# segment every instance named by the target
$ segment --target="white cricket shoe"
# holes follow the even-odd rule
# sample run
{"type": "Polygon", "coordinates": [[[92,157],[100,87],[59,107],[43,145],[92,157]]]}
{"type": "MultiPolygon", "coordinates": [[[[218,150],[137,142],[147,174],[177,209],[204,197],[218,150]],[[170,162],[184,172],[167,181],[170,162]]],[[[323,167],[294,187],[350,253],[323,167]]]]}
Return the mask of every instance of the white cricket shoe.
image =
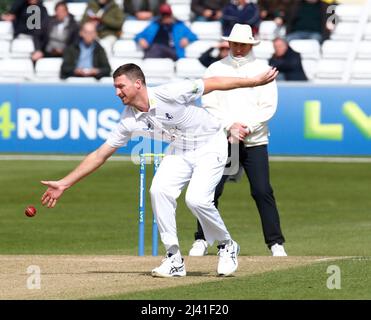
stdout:
{"type": "Polygon", "coordinates": [[[235,272],[237,270],[238,264],[237,256],[238,256],[240,249],[238,243],[232,240],[232,244],[227,244],[223,246],[218,246],[219,252],[218,250],[219,260],[217,270],[217,274],[220,276],[228,276],[235,272]]]}
{"type": "Polygon", "coordinates": [[[272,255],[278,257],[283,257],[287,256],[287,253],[285,251],[284,246],[277,243],[272,246],[271,247],[272,255]]]}
{"type": "Polygon", "coordinates": [[[193,242],[192,247],[189,252],[189,256],[203,256],[207,255],[208,251],[207,250],[208,244],[205,240],[201,239],[198,239],[193,242]]]}
{"type": "Polygon", "coordinates": [[[169,254],[167,254],[165,258],[162,262],[160,266],[152,270],[152,276],[155,277],[181,277],[186,276],[186,272],[183,258],[180,258],[181,262],[177,261],[180,259],[175,255],[169,256],[169,254]]]}

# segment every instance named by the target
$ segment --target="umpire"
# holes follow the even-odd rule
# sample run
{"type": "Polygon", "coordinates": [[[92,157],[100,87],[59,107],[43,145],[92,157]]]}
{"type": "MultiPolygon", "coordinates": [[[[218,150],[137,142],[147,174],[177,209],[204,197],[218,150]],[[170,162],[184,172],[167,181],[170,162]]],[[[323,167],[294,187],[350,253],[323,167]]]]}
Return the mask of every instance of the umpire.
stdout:
{"type": "MultiPolygon", "coordinates": [[[[277,86],[275,81],[260,87],[237,89],[223,92],[215,91],[204,96],[202,100],[203,106],[221,121],[228,134],[230,144],[238,144],[240,165],[244,168],[250,184],[251,194],[255,201],[261,219],[265,243],[271,251],[273,256],[287,256],[283,244],[285,240],[281,230],[279,215],[269,177],[268,146],[268,121],[274,116],[277,106],[277,86]]],[[[205,74],[205,78],[216,76],[241,77],[251,77],[267,70],[269,66],[255,59],[252,50],[253,46],[258,45],[260,41],[254,40],[250,25],[235,24],[229,36],[222,38],[229,42],[230,54],[225,58],[210,65],[205,74]]],[[[198,222],[198,229],[195,235],[195,241],[189,253],[190,256],[201,256],[207,254],[207,243],[204,239],[202,228],[198,222]]],[[[216,188],[214,201],[217,208],[219,198],[222,194],[225,182],[229,179],[225,171],[223,177],[216,188]]]]}

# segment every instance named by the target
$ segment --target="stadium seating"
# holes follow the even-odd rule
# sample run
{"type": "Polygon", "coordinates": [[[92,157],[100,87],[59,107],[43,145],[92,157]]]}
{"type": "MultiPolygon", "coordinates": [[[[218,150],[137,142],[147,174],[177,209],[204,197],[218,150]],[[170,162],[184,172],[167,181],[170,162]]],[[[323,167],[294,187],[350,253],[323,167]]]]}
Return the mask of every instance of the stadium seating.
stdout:
{"type": "Polygon", "coordinates": [[[366,26],[365,30],[364,31],[364,40],[368,40],[371,41],[371,22],[369,22],[366,26]]]}
{"type": "Polygon", "coordinates": [[[7,40],[4,40],[0,39],[0,59],[3,58],[7,58],[10,54],[10,46],[11,42],[7,40]]]}
{"type": "Polygon", "coordinates": [[[29,59],[13,59],[7,58],[5,59],[1,59],[0,62],[0,77],[7,78],[12,79],[10,78],[33,79],[34,77],[34,70],[32,61],[29,59]]]}
{"type": "Polygon", "coordinates": [[[55,13],[55,6],[56,2],[52,1],[44,1],[43,4],[44,6],[47,10],[49,16],[53,16],[55,13]]]}
{"type": "Polygon", "coordinates": [[[357,56],[355,56],[359,59],[371,59],[371,41],[362,41],[359,45],[357,52],[357,56]]]}
{"type": "Polygon", "coordinates": [[[199,58],[201,54],[210,48],[216,46],[218,42],[217,41],[203,40],[198,40],[188,45],[185,49],[185,56],[188,58],[199,58]]]}
{"type": "Polygon", "coordinates": [[[348,22],[339,22],[336,26],[330,37],[331,39],[336,40],[340,40],[349,41],[353,39],[355,35],[356,30],[358,26],[358,23],[348,22]]]}
{"type": "Polygon", "coordinates": [[[175,3],[171,5],[173,14],[175,18],[181,21],[185,22],[190,21],[191,17],[191,9],[189,4],[175,4],[175,3]]]}
{"type": "Polygon", "coordinates": [[[289,43],[293,50],[300,53],[302,58],[305,59],[319,59],[321,54],[320,55],[320,50],[321,48],[319,42],[316,40],[291,40],[290,43],[289,43]]]}
{"type": "Polygon", "coordinates": [[[35,67],[35,71],[36,75],[39,79],[39,80],[44,79],[42,80],[51,79],[57,79],[59,78],[60,70],[63,60],[62,58],[41,58],[43,59],[38,60],[35,67]]]}
{"type": "Polygon", "coordinates": [[[257,59],[270,59],[274,52],[273,44],[272,41],[264,40],[262,40],[259,45],[253,47],[253,51],[257,59]]]}
{"type": "Polygon", "coordinates": [[[263,21],[260,23],[259,30],[259,38],[263,40],[272,40],[275,38],[276,34],[277,26],[275,22],[273,21],[263,21]]]}
{"type": "Polygon", "coordinates": [[[139,58],[143,58],[144,52],[139,48],[134,40],[119,40],[117,41],[116,41],[113,47],[113,56],[116,57],[120,57],[139,58]]]}
{"type": "Polygon", "coordinates": [[[221,24],[219,21],[206,22],[196,21],[191,24],[191,31],[197,35],[199,40],[220,40],[222,35],[222,31],[221,24]]]}
{"type": "Polygon", "coordinates": [[[315,76],[317,72],[318,66],[318,60],[308,59],[302,59],[302,64],[304,71],[304,72],[308,79],[309,80],[311,81],[315,79],[315,76]]]}
{"type": "Polygon", "coordinates": [[[170,81],[175,75],[175,68],[173,60],[166,58],[148,58],[143,60],[142,67],[144,73],[148,79],[149,83],[153,82],[154,83],[162,83],[170,81]]]}
{"type": "Polygon", "coordinates": [[[362,13],[362,6],[350,4],[340,4],[336,6],[335,12],[341,22],[358,22],[362,13]]]}
{"type": "Polygon", "coordinates": [[[371,59],[369,60],[356,60],[354,61],[351,73],[351,78],[354,79],[371,79],[371,59]]]}
{"type": "Polygon", "coordinates": [[[183,58],[176,61],[176,76],[180,78],[202,78],[206,69],[199,61],[198,59],[192,58],[183,58]]]}
{"type": "Polygon", "coordinates": [[[351,43],[349,40],[348,42],[342,41],[326,40],[322,45],[322,57],[326,59],[345,59],[348,57],[349,53],[349,49],[351,45],[351,43]]]}
{"type": "Polygon", "coordinates": [[[126,39],[132,39],[139,33],[149,25],[150,21],[130,20],[126,20],[123,24],[122,29],[122,33],[121,38],[126,39]]]}
{"type": "Polygon", "coordinates": [[[21,37],[13,40],[11,44],[10,51],[11,57],[16,58],[30,58],[31,54],[35,50],[33,41],[32,39],[28,37],[22,38],[21,37]]]}
{"type": "Polygon", "coordinates": [[[0,39],[3,40],[12,40],[13,36],[13,26],[11,22],[5,21],[0,21],[0,39]]]}
{"type": "Polygon", "coordinates": [[[142,67],[143,63],[143,60],[139,58],[123,58],[112,57],[109,61],[111,68],[112,72],[122,65],[128,63],[133,63],[141,67],[142,67]]]}
{"type": "Polygon", "coordinates": [[[317,66],[317,71],[315,75],[316,79],[314,79],[318,82],[320,82],[320,80],[331,80],[331,82],[335,81],[336,80],[341,80],[344,72],[344,60],[333,60],[324,59],[320,60],[317,66]]]}
{"type": "MultiPolygon", "coordinates": [[[[292,40],[289,45],[302,56],[303,67],[308,78],[316,83],[346,81],[353,83],[371,83],[371,77],[368,66],[371,59],[371,10],[365,11],[367,1],[357,0],[338,0],[338,4],[335,9],[338,17],[336,27],[330,38],[321,45],[316,40],[292,40]]],[[[202,76],[205,69],[198,60],[201,54],[210,48],[215,47],[221,39],[221,22],[209,22],[191,21],[192,14],[190,8],[191,0],[168,0],[176,17],[186,23],[199,39],[186,47],[184,59],[180,59],[175,63],[166,59],[143,59],[143,51],[133,40],[136,34],[142,31],[151,21],[126,20],[123,25],[121,38],[114,43],[113,47],[102,44],[106,51],[113,71],[122,64],[132,62],[137,64],[143,68],[151,83],[160,82],[178,78],[196,78],[202,76]]],[[[27,36],[21,36],[13,40],[13,28],[10,22],[0,21],[0,81],[16,81],[13,79],[40,81],[53,79],[58,76],[61,60],[42,59],[36,64],[34,73],[30,58],[34,48],[31,38],[27,36]],[[20,73],[19,65],[23,66],[25,71],[20,73]],[[11,68],[15,68],[13,74],[8,77],[11,72],[11,68]]],[[[266,62],[273,53],[272,41],[275,37],[284,35],[284,27],[277,35],[276,24],[272,21],[264,21],[260,24],[258,37],[262,43],[254,48],[254,52],[257,59],[266,62]]],[[[75,15],[76,20],[80,20],[86,8],[86,2],[67,3],[71,13],[75,15]]],[[[50,16],[54,14],[54,6],[58,0],[43,0],[50,16]]],[[[69,80],[71,82],[86,82],[91,80],[77,78],[69,80]]],[[[100,80],[105,83],[112,83],[112,78],[100,80]]],[[[114,0],[122,8],[123,0],[114,0]]]]}
{"type": "Polygon", "coordinates": [[[73,15],[76,21],[81,21],[83,15],[86,9],[87,3],[81,2],[72,2],[67,4],[69,12],[73,15]]]}

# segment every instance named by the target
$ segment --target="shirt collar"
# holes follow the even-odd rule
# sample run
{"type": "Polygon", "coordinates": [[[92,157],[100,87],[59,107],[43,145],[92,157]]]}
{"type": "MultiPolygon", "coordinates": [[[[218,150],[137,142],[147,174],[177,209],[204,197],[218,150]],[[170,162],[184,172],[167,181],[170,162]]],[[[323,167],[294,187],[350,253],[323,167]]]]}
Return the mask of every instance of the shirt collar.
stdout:
{"type": "Polygon", "coordinates": [[[135,119],[139,120],[138,119],[143,115],[146,114],[152,110],[155,110],[157,106],[156,99],[155,101],[154,95],[151,89],[149,88],[147,88],[148,97],[149,101],[149,110],[148,112],[144,112],[140,111],[134,107],[132,107],[134,114],[135,119]]]}
{"type": "Polygon", "coordinates": [[[255,57],[252,51],[252,49],[246,56],[239,58],[233,57],[230,52],[229,56],[228,54],[228,58],[230,62],[233,66],[237,68],[242,66],[246,64],[255,60],[255,57]]]}

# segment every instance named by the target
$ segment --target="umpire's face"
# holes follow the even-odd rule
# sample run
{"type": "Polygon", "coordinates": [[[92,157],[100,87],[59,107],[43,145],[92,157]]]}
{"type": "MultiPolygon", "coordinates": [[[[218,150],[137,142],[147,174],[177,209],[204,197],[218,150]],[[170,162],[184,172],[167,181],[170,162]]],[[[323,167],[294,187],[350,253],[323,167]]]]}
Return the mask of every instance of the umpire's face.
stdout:
{"type": "Polygon", "coordinates": [[[248,44],[236,42],[229,41],[230,53],[231,51],[232,56],[239,58],[244,57],[250,52],[253,46],[252,44],[248,44]]]}

